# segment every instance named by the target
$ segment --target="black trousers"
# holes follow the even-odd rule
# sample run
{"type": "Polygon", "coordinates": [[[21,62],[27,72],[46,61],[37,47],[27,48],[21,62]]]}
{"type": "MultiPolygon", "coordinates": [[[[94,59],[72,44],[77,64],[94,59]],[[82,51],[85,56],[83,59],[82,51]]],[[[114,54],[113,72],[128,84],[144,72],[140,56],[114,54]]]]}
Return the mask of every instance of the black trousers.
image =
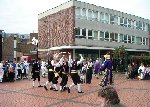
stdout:
{"type": "Polygon", "coordinates": [[[67,74],[63,74],[62,72],[62,79],[60,85],[63,86],[67,85],[68,78],[67,74]]]}
{"type": "Polygon", "coordinates": [[[74,84],[76,85],[81,83],[80,77],[77,72],[75,73],[71,73],[71,77],[73,81],[74,84]]]}
{"type": "Polygon", "coordinates": [[[48,81],[51,82],[52,82],[52,81],[54,77],[54,72],[53,71],[49,71],[48,74],[48,81]]]}
{"type": "Polygon", "coordinates": [[[11,72],[8,74],[9,78],[10,81],[14,81],[14,72],[11,72]]]}
{"type": "Polygon", "coordinates": [[[40,72],[34,72],[33,75],[33,81],[37,80],[36,79],[37,77],[39,82],[40,80],[40,72]]]}
{"type": "Polygon", "coordinates": [[[89,83],[90,85],[92,78],[92,67],[89,67],[89,69],[87,69],[86,78],[86,83],[89,83]]]}

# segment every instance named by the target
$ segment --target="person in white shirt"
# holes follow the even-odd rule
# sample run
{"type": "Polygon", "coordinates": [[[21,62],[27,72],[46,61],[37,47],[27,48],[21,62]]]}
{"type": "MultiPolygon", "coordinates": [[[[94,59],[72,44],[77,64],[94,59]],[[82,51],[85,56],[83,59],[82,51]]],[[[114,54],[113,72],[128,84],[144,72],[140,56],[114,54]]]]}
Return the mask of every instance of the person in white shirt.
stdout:
{"type": "Polygon", "coordinates": [[[45,75],[47,70],[46,66],[46,62],[44,60],[41,62],[41,65],[42,77],[46,78],[45,77],[45,75]]]}
{"type": "Polygon", "coordinates": [[[3,77],[4,73],[3,68],[3,62],[1,60],[0,67],[0,82],[2,82],[3,77]]]}
{"type": "Polygon", "coordinates": [[[139,80],[144,79],[145,73],[144,74],[145,70],[145,67],[143,63],[141,63],[141,65],[138,70],[138,74],[139,74],[138,78],[139,80]]]}

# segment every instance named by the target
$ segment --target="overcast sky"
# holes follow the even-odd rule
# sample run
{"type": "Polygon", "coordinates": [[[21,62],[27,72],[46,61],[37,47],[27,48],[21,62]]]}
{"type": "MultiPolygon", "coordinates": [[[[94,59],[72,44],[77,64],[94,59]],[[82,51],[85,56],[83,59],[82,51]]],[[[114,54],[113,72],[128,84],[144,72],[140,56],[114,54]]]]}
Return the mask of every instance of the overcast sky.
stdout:
{"type": "MultiPolygon", "coordinates": [[[[28,34],[32,32],[38,32],[38,14],[52,8],[61,4],[70,0],[0,0],[0,30],[2,29],[7,33],[26,33],[28,34]]],[[[146,19],[150,19],[150,0],[78,0],[84,2],[85,2],[99,6],[116,10],[134,15],[139,16],[146,19]]]]}

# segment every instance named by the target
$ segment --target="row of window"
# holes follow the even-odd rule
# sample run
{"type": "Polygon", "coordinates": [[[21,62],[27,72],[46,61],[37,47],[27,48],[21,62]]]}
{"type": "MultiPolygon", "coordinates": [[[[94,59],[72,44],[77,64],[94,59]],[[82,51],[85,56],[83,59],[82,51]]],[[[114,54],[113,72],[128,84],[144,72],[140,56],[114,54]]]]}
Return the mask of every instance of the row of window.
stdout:
{"type": "Polygon", "coordinates": [[[119,25],[125,27],[127,27],[140,30],[148,31],[148,24],[140,21],[136,21],[134,20],[121,17],[106,13],[96,11],[88,9],[77,7],[75,11],[76,18],[84,19],[88,20],[97,21],[101,21],[103,23],[111,24],[115,25],[119,25]]]}
{"type": "Polygon", "coordinates": [[[144,37],[139,37],[131,35],[123,34],[119,33],[121,34],[117,33],[107,32],[92,30],[90,30],[85,28],[83,29],[79,28],[75,28],[75,36],[76,38],[87,39],[97,40],[106,41],[113,42],[128,43],[140,45],[148,45],[148,38],[144,37]]]}

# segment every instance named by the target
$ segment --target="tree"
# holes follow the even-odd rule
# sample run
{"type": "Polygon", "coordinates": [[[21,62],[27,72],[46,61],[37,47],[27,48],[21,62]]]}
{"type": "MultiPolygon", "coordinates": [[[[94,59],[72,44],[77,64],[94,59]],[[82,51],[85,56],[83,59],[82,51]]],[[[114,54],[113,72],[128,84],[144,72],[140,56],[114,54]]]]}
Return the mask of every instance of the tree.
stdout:
{"type": "Polygon", "coordinates": [[[123,44],[121,47],[120,45],[117,49],[116,47],[115,50],[113,52],[114,68],[115,67],[114,69],[119,72],[125,72],[127,67],[127,51],[124,49],[126,49],[123,44]]]}

